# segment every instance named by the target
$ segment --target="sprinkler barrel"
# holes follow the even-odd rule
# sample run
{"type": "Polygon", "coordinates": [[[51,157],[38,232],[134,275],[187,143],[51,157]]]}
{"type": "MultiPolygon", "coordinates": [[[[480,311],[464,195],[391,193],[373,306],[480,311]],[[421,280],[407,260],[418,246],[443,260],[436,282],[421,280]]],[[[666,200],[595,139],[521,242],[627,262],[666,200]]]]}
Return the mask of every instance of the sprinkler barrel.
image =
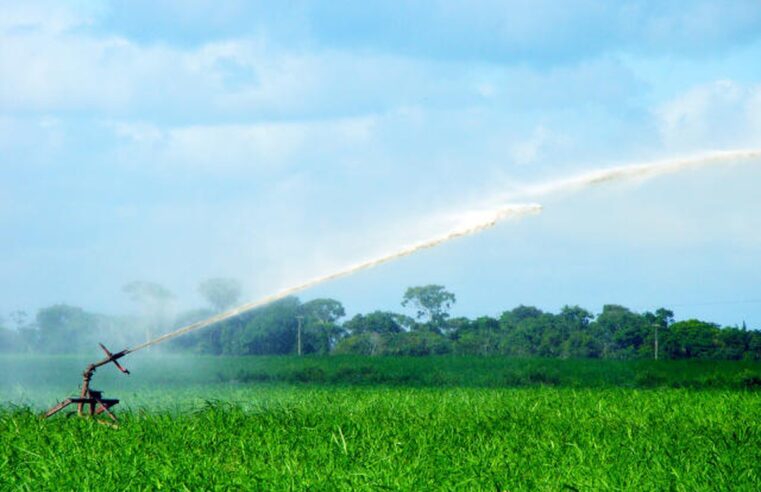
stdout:
{"type": "Polygon", "coordinates": [[[98,363],[96,367],[98,366],[107,364],[109,362],[113,362],[116,367],[122,372],[128,375],[131,372],[118,363],[118,359],[128,354],[129,353],[128,349],[123,350],[115,354],[112,353],[101,343],[98,344],[108,357],[99,363],[98,363]]]}

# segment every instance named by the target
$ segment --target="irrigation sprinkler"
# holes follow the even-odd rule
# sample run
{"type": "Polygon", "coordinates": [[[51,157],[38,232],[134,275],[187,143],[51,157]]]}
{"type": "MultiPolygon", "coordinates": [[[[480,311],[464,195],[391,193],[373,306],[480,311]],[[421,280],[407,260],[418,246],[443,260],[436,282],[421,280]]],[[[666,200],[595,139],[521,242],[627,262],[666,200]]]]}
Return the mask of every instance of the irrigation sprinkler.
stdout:
{"type": "Polygon", "coordinates": [[[93,417],[102,413],[106,413],[115,423],[117,420],[116,415],[109,409],[119,403],[119,399],[111,399],[102,397],[103,392],[90,388],[90,382],[97,368],[112,362],[122,373],[128,375],[131,373],[119,363],[117,360],[131,352],[127,349],[112,354],[104,345],[99,343],[99,345],[106,355],[104,359],[88,365],[83,373],[83,380],[80,395],[77,397],[70,397],[59,403],[45,413],[44,418],[50,417],[72,404],[77,404],[77,409],[76,413],[81,416],[87,415],[93,417]]]}

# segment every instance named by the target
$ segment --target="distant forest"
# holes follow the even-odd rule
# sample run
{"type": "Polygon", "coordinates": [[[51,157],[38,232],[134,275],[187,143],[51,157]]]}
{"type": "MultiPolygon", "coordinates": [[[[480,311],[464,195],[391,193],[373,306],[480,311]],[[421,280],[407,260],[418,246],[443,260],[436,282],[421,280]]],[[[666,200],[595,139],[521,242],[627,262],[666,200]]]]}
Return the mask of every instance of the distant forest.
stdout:
{"type": "MultiPolygon", "coordinates": [[[[438,284],[407,288],[400,303],[410,314],[376,311],[346,319],[343,305],[335,299],[317,299],[302,303],[297,297],[289,297],[202,330],[179,337],[164,344],[162,350],[211,355],[326,354],[398,355],[417,356],[452,354],[463,355],[615,359],[656,358],[665,359],[700,359],[761,360],[761,332],[743,327],[722,327],[714,323],[693,319],[675,322],[673,312],[667,309],[639,313],[619,305],[607,305],[596,315],[580,306],[565,306],[557,313],[545,312],[535,307],[521,305],[503,313],[498,317],[482,316],[474,319],[450,316],[449,312],[456,301],[455,295],[438,284]]],[[[121,317],[91,313],[71,305],[56,305],[40,309],[32,320],[25,312],[15,312],[0,321],[0,352],[65,354],[91,352],[98,342],[104,342],[115,350],[130,346],[223,311],[238,302],[241,287],[231,279],[211,279],[201,284],[199,290],[209,304],[209,308],[187,311],[171,319],[166,314],[173,295],[161,286],[146,282],[132,282],[123,289],[140,307],[142,315],[121,317]]]]}

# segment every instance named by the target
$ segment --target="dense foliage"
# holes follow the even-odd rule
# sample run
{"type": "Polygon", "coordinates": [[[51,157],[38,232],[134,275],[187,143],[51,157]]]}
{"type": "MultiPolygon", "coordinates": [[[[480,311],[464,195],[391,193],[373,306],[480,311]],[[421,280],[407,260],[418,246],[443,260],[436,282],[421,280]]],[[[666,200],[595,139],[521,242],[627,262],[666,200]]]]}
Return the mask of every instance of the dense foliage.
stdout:
{"type": "MultiPolygon", "coordinates": [[[[675,321],[673,313],[666,309],[640,313],[618,305],[607,305],[596,315],[578,306],[565,306],[557,313],[546,312],[532,306],[519,306],[496,317],[484,316],[473,319],[448,315],[456,296],[437,284],[408,288],[401,303],[410,308],[414,317],[384,310],[357,315],[342,321],[346,313],[340,302],[332,299],[317,299],[304,303],[293,296],[240,315],[200,332],[189,334],[170,342],[170,349],[204,354],[233,355],[291,354],[299,351],[299,340],[303,354],[413,355],[495,355],[619,359],[656,358],[656,336],[659,359],[761,359],[761,332],[741,327],[724,327],[696,319],[675,321]]],[[[147,289],[142,283],[130,284],[130,291],[146,310],[142,316],[120,317],[92,314],[74,306],[56,305],[39,310],[33,322],[18,323],[15,330],[0,328],[0,352],[40,350],[49,353],[73,353],[85,351],[99,341],[118,347],[131,345],[157,335],[208,317],[236,300],[239,292],[235,282],[214,278],[201,285],[212,309],[196,309],[168,319],[162,303],[171,296],[157,287],[147,289]]]]}

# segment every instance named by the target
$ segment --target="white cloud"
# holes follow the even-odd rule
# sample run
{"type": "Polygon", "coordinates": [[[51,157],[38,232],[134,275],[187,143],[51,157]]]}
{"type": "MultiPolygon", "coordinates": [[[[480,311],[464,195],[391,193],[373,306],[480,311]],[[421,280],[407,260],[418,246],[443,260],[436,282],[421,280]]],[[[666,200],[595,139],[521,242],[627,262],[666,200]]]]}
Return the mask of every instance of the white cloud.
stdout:
{"type": "Polygon", "coordinates": [[[593,60],[552,70],[461,61],[445,61],[358,51],[354,48],[306,50],[282,47],[258,36],[207,42],[185,48],[162,43],[144,44],[121,36],[85,30],[50,29],[0,30],[0,111],[63,111],[92,112],[108,118],[123,119],[145,114],[171,121],[202,122],[210,119],[258,121],[287,118],[326,118],[387,111],[407,106],[460,107],[488,102],[512,108],[530,108],[556,106],[578,106],[590,103],[608,105],[628,100],[639,90],[630,71],[612,59],[593,60]]]}
{"type": "Polygon", "coordinates": [[[518,61],[541,66],[580,60],[621,51],[676,53],[689,56],[704,57],[758,37],[761,23],[761,6],[755,0],[724,1],[714,0],[678,1],[625,0],[613,2],[533,0],[491,0],[408,2],[366,1],[359,7],[350,2],[332,1],[310,3],[305,22],[318,40],[332,46],[351,44],[379,51],[414,54],[442,59],[476,59],[510,63],[518,61]]]}
{"type": "Polygon", "coordinates": [[[514,162],[520,165],[528,165],[536,162],[544,157],[548,149],[554,146],[560,146],[567,145],[571,142],[569,138],[565,136],[552,131],[543,125],[537,125],[533,130],[530,136],[524,140],[518,141],[511,145],[510,153],[514,162]]]}
{"type": "Polygon", "coordinates": [[[186,114],[207,114],[225,88],[224,71],[215,65],[230,58],[227,52],[212,45],[196,50],[185,51],[160,45],[143,46],[119,37],[96,37],[72,34],[26,33],[5,34],[0,37],[0,72],[4,74],[0,81],[0,111],[87,111],[110,114],[131,114],[147,112],[168,116],[180,111],[186,114]]]}
{"type": "Polygon", "coordinates": [[[19,168],[44,161],[62,150],[66,143],[66,128],[60,119],[49,115],[14,117],[0,115],[0,169],[15,167],[19,168]]]}
{"type": "Polygon", "coordinates": [[[102,7],[93,2],[71,2],[67,3],[53,0],[20,1],[4,0],[0,2],[0,9],[3,13],[0,17],[0,32],[27,31],[41,31],[51,33],[60,33],[94,23],[102,7]]]}
{"type": "Polygon", "coordinates": [[[358,117],[332,120],[228,125],[195,125],[164,128],[146,123],[115,122],[107,124],[122,141],[121,154],[126,161],[159,166],[172,170],[178,169],[217,173],[240,172],[271,169],[302,163],[319,164],[327,159],[341,160],[338,156],[340,151],[347,152],[372,140],[376,121],[375,117],[358,117]]]}
{"type": "Polygon", "coordinates": [[[740,147],[744,146],[757,147],[761,141],[761,86],[757,85],[746,86],[730,80],[721,80],[694,87],[657,108],[655,112],[662,138],[665,144],[673,148],[684,150],[709,147],[717,148],[740,147]]]}
{"type": "Polygon", "coordinates": [[[136,144],[154,144],[159,142],[165,138],[165,134],[160,127],[154,124],[138,122],[109,122],[105,125],[111,128],[116,136],[136,144]]]}

